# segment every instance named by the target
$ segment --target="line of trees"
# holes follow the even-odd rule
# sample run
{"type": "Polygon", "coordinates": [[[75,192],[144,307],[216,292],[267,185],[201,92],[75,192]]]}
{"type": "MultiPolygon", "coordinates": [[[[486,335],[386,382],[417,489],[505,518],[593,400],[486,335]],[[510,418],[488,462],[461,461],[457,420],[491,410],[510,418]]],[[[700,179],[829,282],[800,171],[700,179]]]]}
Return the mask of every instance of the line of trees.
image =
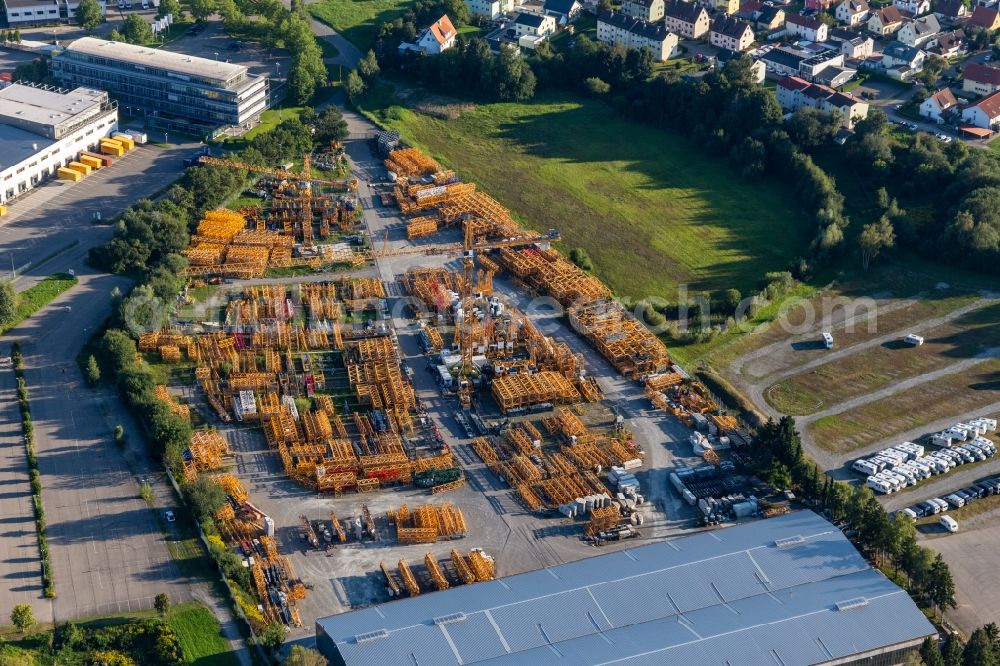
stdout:
{"type": "Polygon", "coordinates": [[[56,596],[50,553],[47,540],[47,527],[43,502],[40,472],[36,452],[33,425],[29,400],[29,395],[24,372],[23,357],[19,341],[12,345],[11,355],[17,383],[17,395],[22,424],[24,443],[30,477],[30,484],[32,492],[32,501],[41,565],[41,580],[45,596],[52,599],[56,596]]]}
{"type": "Polygon", "coordinates": [[[929,637],[925,640],[920,649],[920,658],[925,666],[997,666],[1000,662],[1000,628],[994,623],[990,623],[973,631],[968,640],[964,645],[959,635],[950,635],[941,643],[929,637]]]}
{"type": "Polygon", "coordinates": [[[902,575],[909,592],[918,602],[928,605],[941,613],[956,606],[954,582],[949,567],[940,555],[917,543],[915,522],[901,514],[889,516],[867,486],[851,487],[826,475],[805,454],[793,418],[785,416],[778,421],[770,420],[758,429],[756,446],[753,450],[753,465],[756,471],[778,488],[795,489],[804,500],[827,513],[833,520],[845,520],[856,530],[858,543],[882,566],[891,565],[896,573],[902,575]]]}

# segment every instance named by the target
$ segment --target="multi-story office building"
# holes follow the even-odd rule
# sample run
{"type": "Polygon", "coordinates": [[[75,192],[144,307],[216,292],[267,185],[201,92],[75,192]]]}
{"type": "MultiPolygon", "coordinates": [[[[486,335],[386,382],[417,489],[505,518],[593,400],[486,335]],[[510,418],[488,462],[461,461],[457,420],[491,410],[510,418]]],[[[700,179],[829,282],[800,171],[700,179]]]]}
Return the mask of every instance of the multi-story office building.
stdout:
{"type": "Polygon", "coordinates": [[[100,140],[117,129],[118,116],[116,106],[103,91],[81,88],[70,91],[20,84],[16,83],[0,90],[0,203],[5,204],[56,174],[59,168],[67,166],[84,151],[97,149],[100,140]]]}
{"type": "Polygon", "coordinates": [[[84,86],[106,90],[118,101],[119,106],[144,113],[150,126],[166,130],[177,130],[206,135],[223,126],[248,126],[254,124],[268,104],[267,78],[249,74],[248,67],[152,48],[85,37],[73,42],[52,61],[55,75],[64,86],[84,86]]]}

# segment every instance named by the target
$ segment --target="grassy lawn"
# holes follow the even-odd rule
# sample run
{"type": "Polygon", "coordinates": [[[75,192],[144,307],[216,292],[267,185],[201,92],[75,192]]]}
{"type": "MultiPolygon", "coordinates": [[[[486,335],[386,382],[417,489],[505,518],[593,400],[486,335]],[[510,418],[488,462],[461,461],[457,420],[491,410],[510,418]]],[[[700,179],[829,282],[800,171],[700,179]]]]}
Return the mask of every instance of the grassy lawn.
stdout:
{"type": "Polygon", "coordinates": [[[1000,137],[989,142],[988,146],[992,151],[1000,152],[1000,137]]]}
{"type": "Polygon", "coordinates": [[[363,52],[373,48],[378,27],[381,23],[393,20],[402,14],[407,4],[406,0],[321,0],[308,6],[309,11],[318,19],[329,25],[358,47],[363,52]]]}
{"type": "Polygon", "coordinates": [[[7,332],[34,314],[40,309],[51,302],[58,296],[77,284],[78,279],[65,273],[57,273],[45,278],[39,283],[24,291],[19,293],[19,304],[17,310],[17,320],[9,325],[0,327],[0,334],[7,332]]]}
{"type": "Polygon", "coordinates": [[[173,607],[167,618],[167,623],[177,634],[187,662],[201,666],[236,666],[240,661],[231,653],[228,641],[222,636],[219,622],[209,609],[197,604],[186,604],[173,607]]]}
{"type": "Polygon", "coordinates": [[[921,427],[951,415],[964,413],[1000,401],[1000,359],[992,359],[978,364],[966,372],[943,376],[933,381],[831,416],[821,418],[810,424],[809,429],[818,446],[835,453],[843,453],[867,446],[898,433],[921,427]]]}
{"type": "Polygon", "coordinates": [[[272,130],[285,119],[299,118],[303,111],[311,107],[301,106],[280,106],[264,111],[261,115],[259,124],[241,137],[231,137],[224,142],[234,149],[243,149],[251,139],[272,130]]]}
{"type": "Polygon", "coordinates": [[[970,358],[998,342],[997,329],[1000,325],[1000,306],[993,305],[975,310],[948,323],[922,333],[926,341],[924,345],[914,348],[898,340],[861,351],[844,359],[822,365],[806,373],[796,375],[771,386],[764,394],[770,405],[786,414],[801,415],[810,414],[853,397],[881,389],[889,384],[930,372],[942,370],[959,361],[970,358]]]}
{"type": "Polygon", "coordinates": [[[749,292],[766,271],[781,270],[803,249],[811,232],[794,203],[794,193],[778,185],[746,182],[715,157],[706,155],[683,137],[626,121],[602,102],[564,96],[544,95],[532,103],[484,105],[454,121],[446,122],[405,109],[391,109],[382,120],[509,207],[524,224],[535,229],[559,228],[564,237],[563,250],[582,245],[593,258],[598,274],[618,293],[639,298],[657,294],[676,302],[678,285],[686,284],[692,293],[736,287],[749,292]]]}

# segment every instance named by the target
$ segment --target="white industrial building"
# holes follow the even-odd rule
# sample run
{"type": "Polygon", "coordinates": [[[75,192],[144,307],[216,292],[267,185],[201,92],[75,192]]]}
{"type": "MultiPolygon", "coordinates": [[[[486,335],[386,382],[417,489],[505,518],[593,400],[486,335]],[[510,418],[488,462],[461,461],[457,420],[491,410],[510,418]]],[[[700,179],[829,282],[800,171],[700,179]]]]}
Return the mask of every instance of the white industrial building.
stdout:
{"type": "Polygon", "coordinates": [[[85,88],[67,90],[16,83],[0,90],[0,203],[5,204],[51,177],[55,177],[59,168],[67,166],[84,151],[97,149],[100,140],[117,130],[118,116],[117,108],[106,92],[85,88]]]}
{"type": "MultiPolygon", "coordinates": [[[[4,0],[4,10],[8,26],[13,29],[26,26],[58,23],[64,21],[73,21],[80,0],[4,0]]],[[[106,0],[97,0],[102,12],[106,16],[106,0]]]]}

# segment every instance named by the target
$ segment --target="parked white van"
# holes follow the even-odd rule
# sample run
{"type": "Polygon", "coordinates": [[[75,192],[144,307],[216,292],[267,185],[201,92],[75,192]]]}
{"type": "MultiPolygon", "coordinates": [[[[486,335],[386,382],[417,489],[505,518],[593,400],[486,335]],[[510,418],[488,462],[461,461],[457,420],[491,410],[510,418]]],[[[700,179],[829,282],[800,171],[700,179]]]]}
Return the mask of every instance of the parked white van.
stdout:
{"type": "Polygon", "coordinates": [[[951,517],[947,515],[942,515],[939,520],[939,524],[943,526],[947,531],[954,533],[958,531],[959,527],[957,522],[951,517]]]}

